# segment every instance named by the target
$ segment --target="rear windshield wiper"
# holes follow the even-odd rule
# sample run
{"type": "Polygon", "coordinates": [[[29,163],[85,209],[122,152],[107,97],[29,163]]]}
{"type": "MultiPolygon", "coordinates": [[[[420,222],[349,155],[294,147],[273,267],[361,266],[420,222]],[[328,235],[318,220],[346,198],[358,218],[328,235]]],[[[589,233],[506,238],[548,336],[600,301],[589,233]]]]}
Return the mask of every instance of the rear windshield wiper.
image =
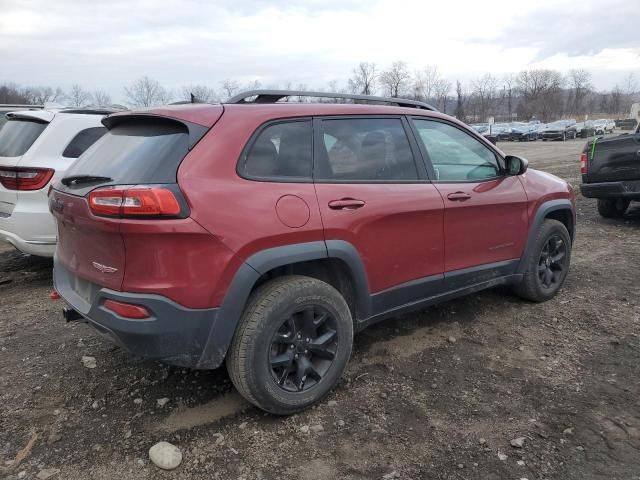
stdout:
{"type": "Polygon", "coordinates": [[[65,186],[76,185],[83,183],[102,182],[109,182],[114,180],[109,177],[104,176],[82,175],[76,175],[74,176],[69,176],[62,179],[61,183],[65,185],[65,186]]]}

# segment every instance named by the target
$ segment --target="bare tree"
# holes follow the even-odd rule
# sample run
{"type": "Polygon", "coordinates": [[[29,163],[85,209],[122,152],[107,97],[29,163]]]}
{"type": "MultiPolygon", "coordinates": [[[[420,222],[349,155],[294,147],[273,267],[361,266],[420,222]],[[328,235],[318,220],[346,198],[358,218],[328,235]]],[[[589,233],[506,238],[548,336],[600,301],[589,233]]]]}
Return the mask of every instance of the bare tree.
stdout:
{"type": "Polygon", "coordinates": [[[35,105],[42,105],[48,102],[58,102],[63,100],[65,96],[63,90],[58,87],[54,89],[51,87],[27,87],[24,92],[25,96],[29,99],[29,103],[35,105]]]}
{"type": "Polygon", "coordinates": [[[97,90],[92,93],[93,103],[96,107],[106,107],[112,104],[111,96],[104,91],[97,90]]]}
{"type": "Polygon", "coordinates": [[[83,107],[90,103],[91,99],[91,94],[87,91],[83,89],[81,85],[77,84],[73,84],[69,92],[66,97],[71,107],[83,107]]]}
{"type": "Polygon", "coordinates": [[[456,106],[454,114],[456,118],[462,121],[465,121],[465,114],[464,107],[465,97],[461,82],[458,80],[456,83],[456,95],[457,97],[456,102],[456,106]]]}
{"type": "Polygon", "coordinates": [[[166,89],[156,80],[147,76],[143,76],[132,83],[129,87],[125,87],[124,90],[129,104],[140,107],[147,107],[165,104],[169,103],[172,97],[172,93],[166,89]]]}
{"type": "Polygon", "coordinates": [[[432,101],[435,96],[435,88],[438,83],[442,81],[442,77],[436,65],[430,65],[419,71],[416,71],[414,76],[413,95],[416,100],[432,101]]]}
{"type": "Polygon", "coordinates": [[[222,91],[226,98],[234,97],[233,96],[240,91],[240,86],[237,81],[230,79],[226,79],[220,82],[222,91]]]}
{"type": "Polygon", "coordinates": [[[511,121],[514,108],[513,107],[513,103],[515,94],[516,82],[516,75],[512,73],[504,75],[503,80],[504,84],[503,91],[503,96],[507,103],[507,110],[508,120],[511,121]]]}
{"type": "Polygon", "coordinates": [[[520,117],[529,118],[536,115],[546,121],[562,113],[562,105],[561,90],[564,83],[564,79],[559,71],[544,69],[523,71],[519,73],[516,81],[522,98],[519,108],[520,117]]]}
{"type": "Polygon", "coordinates": [[[392,97],[399,97],[405,93],[410,83],[411,77],[406,63],[402,61],[395,61],[389,69],[381,73],[379,78],[379,82],[383,87],[385,95],[392,97]]]}
{"type": "Polygon", "coordinates": [[[180,97],[184,100],[191,101],[192,95],[198,101],[206,103],[213,103],[218,101],[219,99],[217,92],[212,88],[205,85],[191,85],[182,87],[180,97]]]}
{"type": "Polygon", "coordinates": [[[243,88],[243,90],[256,90],[261,88],[262,86],[261,82],[257,79],[247,83],[243,88]]]}
{"type": "Polygon", "coordinates": [[[472,82],[472,95],[475,103],[476,111],[480,121],[486,121],[487,117],[494,113],[495,103],[497,95],[498,80],[490,74],[485,74],[484,76],[472,82]]]}
{"type": "Polygon", "coordinates": [[[0,85],[0,104],[26,104],[30,103],[30,98],[25,92],[25,90],[14,83],[10,83],[8,84],[0,85]]]}
{"type": "Polygon", "coordinates": [[[585,101],[592,88],[591,81],[591,74],[583,69],[571,69],[568,75],[571,99],[570,104],[570,111],[576,115],[581,115],[585,113],[585,101]]]}
{"type": "Polygon", "coordinates": [[[451,82],[441,77],[435,83],[433,88],[434,96],[436,103],[436,107],[446,114],[447,101],[449,93],[452,87],[451,82]]]}
{"type": "Polygon", "coordinates": [[[374,95],[376,88],[376,81],[378,77],[376,63],[362,62],[352,71],[352,76],[348,81],[349,90],[353,93],[368,95],[374,95]]]}
{"type": "Polygon", "coordinates": [[[635,77],[634,73],[629,73],[625,78],[622,88],[623,93],[622,100],[623,105],[622,106],[623,110],[629,112],[632,104],[638,97],[638,82],[635,77]]]}

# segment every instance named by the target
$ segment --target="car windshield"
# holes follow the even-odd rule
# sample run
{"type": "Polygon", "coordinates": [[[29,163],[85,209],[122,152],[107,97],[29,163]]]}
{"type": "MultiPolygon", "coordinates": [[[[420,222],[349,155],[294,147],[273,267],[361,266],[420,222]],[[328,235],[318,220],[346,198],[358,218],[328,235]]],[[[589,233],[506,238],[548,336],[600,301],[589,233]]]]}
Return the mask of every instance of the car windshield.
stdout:
{"type": "Polygon", "coordinates": [[[34,120],[18,119],[7,121],[0,129],[0,157],[16,157],[24,155],[46,127],[49,123],[34,120]]]}

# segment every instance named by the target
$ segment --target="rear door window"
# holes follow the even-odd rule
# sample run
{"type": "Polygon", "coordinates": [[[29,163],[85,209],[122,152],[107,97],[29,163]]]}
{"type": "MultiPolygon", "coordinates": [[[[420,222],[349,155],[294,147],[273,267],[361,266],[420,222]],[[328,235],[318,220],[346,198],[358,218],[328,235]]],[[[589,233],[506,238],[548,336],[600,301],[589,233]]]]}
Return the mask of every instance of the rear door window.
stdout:
{"type": "Polygon", "coordinates": [[[238,170],[241,176],[251,179],[264,180],[311,180],[312,173],[312,127],[311,120],[298,120],[296,121],[279,122],[267,126],[259,133],[242,158],[238,170]]]}
{"type": "Polygon", "coordinates": [[[29,120],[22,119],[18,120],[8,120],[0,129],[0,157],[16,157],[24,155],[48,125],[48,123],[34,120],[29,120]]]}
{"type": "Polygon", "coordinates": [[[327,181],[384,182],[413,181],[419,178],[410,144],[400,118],[346,118],[344,119],[325,119],[321,121],[322,129],[322,143],[314,174],[316,180],[327,181]]]}
{"type": "Polygon", "coordinates": [[[77,158],[107,132],[106,127],[91,127],[81,131],[72,139],[63,152],[62,156],[68,158],[77,158]]]}
{"type": "Polygon", "coordinates": [[[180,122],[158,118],[159,119],[126,119],[119,122],[105,134],[101,141],[94,144],[67,170],[65,177],[89,175],[111,178],[113,184],[167,183],[176,183],[177,170],[182,160],[188,152],[189,144],[188,128],[180,122]]]}

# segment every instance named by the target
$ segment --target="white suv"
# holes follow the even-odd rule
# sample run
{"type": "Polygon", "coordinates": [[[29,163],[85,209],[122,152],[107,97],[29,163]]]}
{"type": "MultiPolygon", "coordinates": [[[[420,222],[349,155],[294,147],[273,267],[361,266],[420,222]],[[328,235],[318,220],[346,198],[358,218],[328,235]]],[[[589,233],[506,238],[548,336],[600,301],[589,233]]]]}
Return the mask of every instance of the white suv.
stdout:
{"type": "Polygon", "coordinates": [[[54,255],[57,237],[55,223],[48,209],[48,186],[55,180],[62,177],[67,169],[82,153],[105,133],[106,129],[101,123],[103,116],[112,112],[100,110],[46,109],[17,111],[6,114],[7,121],[0,129],[0,241],[7,241],[24,253],[49,257],[54,255]]]}

